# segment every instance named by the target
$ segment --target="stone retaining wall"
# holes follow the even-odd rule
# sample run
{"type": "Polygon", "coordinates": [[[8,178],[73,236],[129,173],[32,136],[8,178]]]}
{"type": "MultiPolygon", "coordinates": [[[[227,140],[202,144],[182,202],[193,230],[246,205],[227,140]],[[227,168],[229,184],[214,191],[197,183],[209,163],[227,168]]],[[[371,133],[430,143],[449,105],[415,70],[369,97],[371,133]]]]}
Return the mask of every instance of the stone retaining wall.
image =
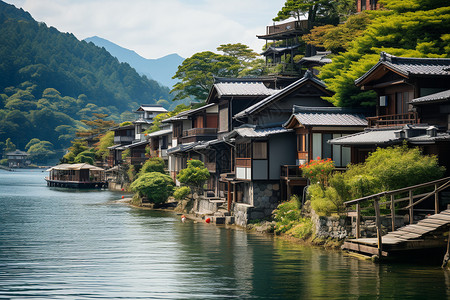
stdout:
{"type": "Polygon", "coordinates": [[[318,216],[313,210],[311,218],[313,222],[315,235],[318,238],[322,239],[326,239],[330,238],[340,240],[346,239],[351,231],[351,224],[350,219],[345,217],[333,216],[330,217],[318,216]]]}

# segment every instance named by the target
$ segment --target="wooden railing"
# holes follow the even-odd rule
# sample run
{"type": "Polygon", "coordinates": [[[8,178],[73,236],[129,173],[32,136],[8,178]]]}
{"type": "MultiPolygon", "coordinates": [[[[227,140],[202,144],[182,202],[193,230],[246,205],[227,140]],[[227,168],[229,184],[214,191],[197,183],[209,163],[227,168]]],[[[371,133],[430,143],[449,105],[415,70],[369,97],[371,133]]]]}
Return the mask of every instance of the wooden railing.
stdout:
{"type": "Polygon", "coordinates": [[[395,204],[404,201],[408,201],[408,205],[402,209],[408,210],[410,224],[413,224],[414,210],[413,212],[414,206],[433,196],[434,196],[434,212],[435,214],[439,213],[439,200],[438,193],[450,187],[450,177],[446,177],[441,179],[396,190],[388,191],[379,193],[345,202],[346,206],[356,205],[356,238],[360,238],[361,203],[364,202],[373,201],[373,205],[375,210],[378,246],[379,253],[381,254],[382,250],[382,237],[381,224],[380,205],[386,204],[390,206],[391,224],[391,230],[395,231],[395,204]],[[430,192],[414,195],[414,191],[428,187],[434,187],[434,190],[430,192]],[[395,196],[404,195],[407,194],[406,197],[395,199],[395,196]],[[381,198],[389,199],[389,201],[380,202],[381,198]],[[415,199],[420,199],[416,201],[415,199]]]}
{"type": "Polygon", "coordinates": [[[416,124],[420,123],[420,121],[416,112],[410,112],[405,114],[385,115],[381,116],[369,117],[367,119],[369,123],[369,127],[382,127],[397,126],[411,124],[416,124]]]}
{"type": "Polygon", "coordinates": [[[282,165],[281,167],[280,176],[288,180],[294,178],[303,178],[302,171],[302,169],[297,165],[282,165]]]}
{"type": "Polygon", "coordinates": [[[250,168],[251,166],[251,158],[236,158],[236,167],[243,167],[250,168]]]}
{"type": "Polygon", "coordinates": [[[183,137],[197,136],[208,135],[213,135],[217,134],[217,128],[194,128],[192,129],[191,129],[183,131],[183,137]]]}
{"type": "Polygon", "coordinates": [[[307,20],[304,20],[300,21],[294,21],[276,25],[268,26],[267,26],[266,30],[266,34],[272,34],[285,32],[290,31],[296,29],[302,29],[306,30],[308,26],[308,22],[307,20]]]}

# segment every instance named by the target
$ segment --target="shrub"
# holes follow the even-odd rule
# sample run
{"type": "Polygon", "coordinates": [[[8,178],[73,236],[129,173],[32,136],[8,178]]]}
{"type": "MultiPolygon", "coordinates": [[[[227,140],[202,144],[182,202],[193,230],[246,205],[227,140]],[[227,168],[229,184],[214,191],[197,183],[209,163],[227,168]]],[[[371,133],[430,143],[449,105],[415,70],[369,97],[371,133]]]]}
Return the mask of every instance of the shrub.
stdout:
{"type": "Polygon", "coordinates": [[[317,160],[311,160],[310,162],[300,166],[303,172],[303,176],[309,179],[311,183],[319,183],[323,186],[326,185],[331,174],[335,167],[334,162],[330,159],[324,160],[317,156],[317,160]]]}
{"type": "Polygon", "coordinates": [[[147,197],[150,202],[155,203],[161,203],[165,202],[172,193],[175,185],[171,177],[167,175],[157,172],[151,172],[140,175],[130,186],[130,189],[134,192],[138,193],[142,197],[147,197]]]}
{"type": "Polygon", "coordinates": [[[209,172],[202,162],[198,160],[189,160],[187,163],[187,168],[180,170],[179,174],[177,175],[177,179],[182,183],[191,187],[196,190],[200,191],[202,189],[203,185],[210,176],[209,172]]]}
{"type": "Polygon", "coordinates": [[[174,198],[177,200],[181,200],[185,198],[191,193],[191,189],[189,187],[185,186],[177,188],[173,194],[174,198]]]}
{"type": "Polygon", "coordinates": [[[0,165],[4,166],[8,166],[9,165],[8,160],[9,159],[1,159],[0,161],[0,165]]]}
{"type": "Polygon", "coordinates": [[[153,172],[159,172],[164,174],[165,172],[164,170],[165,164],[163,159],[158,157],[151,157],[145,162],[140,171],[140,174],[148,173],[153,172]]]}
{"type": "Polygon", "coordinates": [[[280,204],[277,208],[273,213],[274,220],[276,221],[275,230],[276,233],[285,233],[295,225],[297,224],[301,217],[300,205],[298,196],[293,196],[290,201],[285,202],[280,204]]]}

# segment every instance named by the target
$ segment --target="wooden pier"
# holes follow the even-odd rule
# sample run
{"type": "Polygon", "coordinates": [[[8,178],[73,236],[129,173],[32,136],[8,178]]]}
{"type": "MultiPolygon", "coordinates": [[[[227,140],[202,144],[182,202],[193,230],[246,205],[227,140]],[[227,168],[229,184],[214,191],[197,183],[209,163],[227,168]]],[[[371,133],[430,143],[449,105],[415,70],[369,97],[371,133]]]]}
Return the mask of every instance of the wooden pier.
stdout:
{"type": "Polygon", "coordinates": [[[447,241],[445,235],[450,229],[450,208],[440,212],[439,193],[450,187],[450,177],[397,190],[385,192],[346,202],[347,206],[356,205],[356,238],[346,240],[342,247],[343,249],[356,252],[367,255],[377,255],[381,258],[389,255],[406,251],[443,247],[447,247],[447,241]],[[375,210],[377,233],[377,238],[360,238],[361,202],[373,201],[373,205],[375,210]],[[428,216],[414,224],[414,207],[418,204],[432,197],[434,198],[434,214],[428,216]],[[407,211],[410,224],[399,228],[395,231],[395,204],[404,201],[410,202],[402,209],[407,211]],[[382,236],[380,208],[383,204],[390,207],[392,223],[390,232],[382,236]],[[421,194],[413,193],[432,187],[433,191],[421,194]],[[381,202],[381,199],[390,199],[390,201],[381,202]],[[401,197],[406,194],[408,197],[401,197]]]}

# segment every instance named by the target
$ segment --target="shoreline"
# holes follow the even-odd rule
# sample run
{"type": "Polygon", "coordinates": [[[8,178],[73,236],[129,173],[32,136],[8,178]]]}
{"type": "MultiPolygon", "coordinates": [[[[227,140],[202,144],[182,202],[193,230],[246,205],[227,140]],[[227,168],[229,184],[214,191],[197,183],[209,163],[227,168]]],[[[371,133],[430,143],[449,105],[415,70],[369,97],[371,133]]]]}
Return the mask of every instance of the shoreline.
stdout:
{"type": "MultiPolygon", "coordinates": [[[[330,240],[324,240],[312,238],[304,239],[298,238],[291,235],[283,234],[276,234],[273,232],[269,232],[266,230],[257,230],[263,226],[256,224],[251,224],[251,226],[241,227],[234,224],[230,225],[220,224],[216,224],[212,222],[209,224],[216,226],[223,226],[228,229],[237,230],[244,230],[249,233],[258,234],[269,236],[275,238],[279,238],[286,241],[305,246],[313,247],[317,247],[325,250],[332,251],[338,251],[342,253],[351,256],[355,256],[343,250],[340,248],[344,241],[330,240]]],[[[167,208],[158,208],[135,205],[131,203],[132,198],[123,198],[125,199],[116,200],[115,203],[121,203],[126,204],[133,208],[145,210],[161,211],[175,213],[178,215],[184,215],[189,220],[196,222],[205,222],[204,218],[195,216],[195,215],[183,212],[178,211],[174,208],[169,209],[167,208]]],[[[357,258],[364,259],[370,259],[370,257],[361,257],[358,254],[357,258]]]]}

